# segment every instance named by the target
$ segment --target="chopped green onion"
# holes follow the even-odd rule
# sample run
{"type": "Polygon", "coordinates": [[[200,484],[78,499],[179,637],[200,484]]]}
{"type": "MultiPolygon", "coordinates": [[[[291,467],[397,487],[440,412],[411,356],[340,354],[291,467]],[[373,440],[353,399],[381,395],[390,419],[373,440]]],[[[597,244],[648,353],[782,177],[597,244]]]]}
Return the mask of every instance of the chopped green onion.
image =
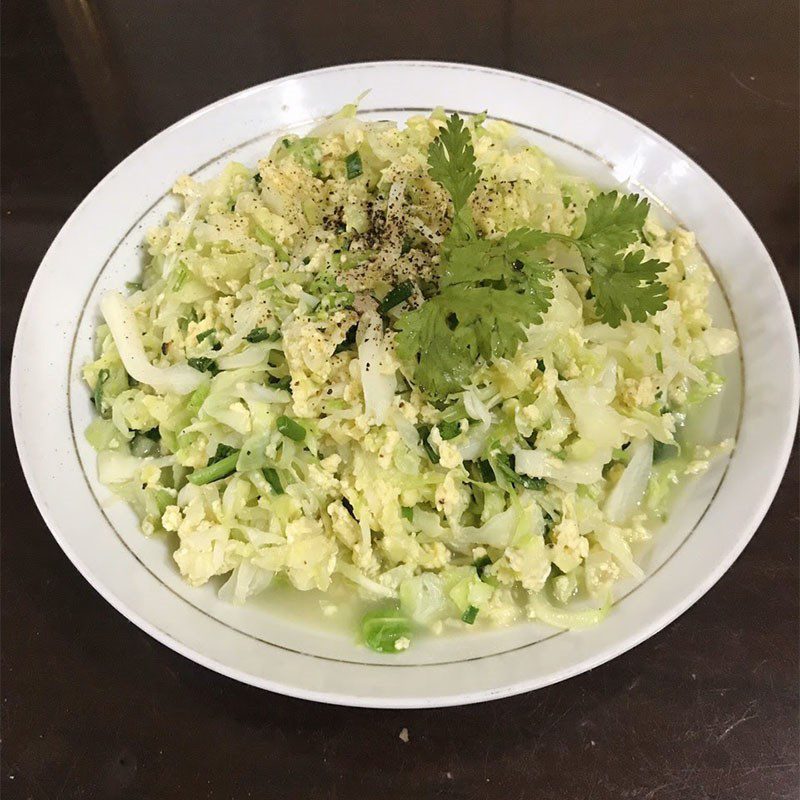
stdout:
{"type": "Polygon", "coordinates": [[[363,167],[360,155],[357,150],[345,157],[346,176],[348,180],[354,179],[363,173],[363,167]]]}
{"type": "Polygon", "coordinates": [[[449,440],[454,438],[459,435],[461,431],[461,427],[458,421],[445,421],[438,424],[441,437],[444,440],[449,440]]]}
{"type": "Polygon", "coordinates": [[[130,281],[125,283],[126,288],[132,291],[141,291],[143,287],[141,282],[130,281]]]}
{"type": "Polygon", "coordinates": [[[186,280],[188,276],[188,271],[185,266],[181,266],[175,270],[175,277],[172,288],[175,292],[179,291],[182,287],[186,280]]]}
{"type": "Polygon", "coordinates": [[[547,486],[547,481],[542,478],[538,478],[520,474],[515,471],[513,461],[513,457],[505,454],[496,454],[494,461],[494,468],[513,484],[518,484],[528,489],[539,490],[544,490],[547,486]]]}
{"type": "Polygon", "coordinates": [[[160,513],[162,516],[168,505],[174,504],[175,498],[167,489],[160,489],[156,492],[155,499],[160,513]]]}
{"type": "Polygon", "coordinates": [[[658,370],[663,372],[664,367],[662,353],[658,351],[655,356],[656,364],[658,370]]]}
{"type": "Polygon", "coordinates": [[[279,432],[288,438],[298,442],[303,441],[306,435],[306,429],[294,420],[282,414],[277,420],[276,425],[279,432]]]}
{"type": "Polygon", "coordinates": [[[482,459],[478,463],[482,481],[485,483],[493,483],[496,479],[494,472],[490,463],[488,460],[482,459]]]}
{"type": "Polygon", "coordinates": [[[199,386],[192,394],[186,406],[188,412],[193,416],[197,413],[210,392],[210,383],[204,383],[199,386]]]}
{"type": "Polygon", "coordinates": [[[462,615],[461,618],[462,621],[468,624],[474,624],[476,618],[479,610],[476,606],[470,605],[462,615]]]}
{"type": "Polygon", "coordinates": [[[655,440],[653,448],[653,462],[656,463],[676,456],[680,454],[680,447],[676,444],[665,443],[655,440]]]}
{"type": "Polygon", "coordinates": [[[479,577],[482,577],[484,570],[493,563],[491,559],[488,555],[484,555],[474,561],[473,564],[476,570],[479,577]]]}
{"type": "Polygon", "coordinates": [[[401,507],[401,514],[403,518],[409,521],[413,521],[413,508],[403,506],[405,507],[401,507]]]}
{"type": "Polygon", "coordinates": [[[404,236],[402,243],[401,250],[401,255],[407,254],[411,250],[413,242],[410,237],[404,236]]]}
{"type": "Polygon", "coordinates": [[[275,278],[269,278],[257,284],[257,288],[260,290],[264,290],[273,287],[275,284],[275,278]]]}
{"type": "Polygon", "coordinates": [[[518,475],[519,481],[524,488],[533,490],[544,491],[547,487],[547,482],[545,478],[533,477],[525,475],[518,475]]]}
{"type": "Polygon", "coordinates": [[[351,349],[355,346],[357,326],[353,324],[346,333],[345,339],[336,346],[334,353],[335,354],[351,349]]]}
{"type": "Polygon", "coordinates": [[[386,653],[396,653],[400,648],[396,647],[399,640],[411,638],[411,629],[409,621],[396,609],[386,609],[367,613],[362,620],[362,636],[366,645],[377,652],[386,653]]]}
{"type": "Polygon", "coordinates": [[[208,462],[208,466],[209,466],[223,460],[237,451],[236,448],[220,443],[217,447],[215,454],[208,462]]]}
{"type": "Polygon", "coordinates": [[[269,233],[262,228],[256,226],[254,235],[259,242],[270,247],[274,250],[277,257],[280,261],[288,262],[289,258],[287,251],[277,241],[274,236],[269,233]]]}
{"type": "Polygon", "coordinates": [[[209,372],[212,376],[217,374],[220,371],[214,359],[207,357],[195,357],[187,359],[189,366],[201,372],[209,372]]]}
{"type": "Polygon", "coordinates": [[[283,494],[284,490],[277,472],[274,468],[266,467],[262,469],[264,477],[276,494],[283,494]]]}
{"type": "Polygon", "coordinates": [[[210,328],[196,335],[196,339],[198,343],[202,342],[202,341],[211,336],[216,336],[216,331],[214,328],[210,328]]]}
{"type": "Polygon", "coordinates": [[[384,314],[396,306],[406,301],[414,293],[414,282],[407,280],[402,282],[389,291],[380,304],[378,308],[379,312],[384,314]]]}
{"type": "Polygon", "coordinates": [[[200,469],[196,469],[187,477],[188,481],[195,485],[204,485],[221,479],[227,477],[235,471],[239,455],[238,449],[223,459],[200,469]]]}
{"type": "Polygon", "coordinates": [[[159,451],[157,442],[140,433],[136,433],[131,443],[130,449],[132,455],[141,458],[154,455],[159,451]]]}
{"type": "Polygon", "coordinates": [[[439,456],[438,455],[431,445],[428,440],[431,430],[430,426],[423,425],[416,428],[420,437],[423,448],[428,456],[430,461],[435,464],[438,464],[439,460],[439,456]]]}
{"type": "Polygon", "coordinates": [[[99,370],[94,388],[92,400],[98,413],[106,419],[111,414],[108,412],[104,412],[102,403],[103,399],[103,387],[110,377],[110,370],[103,368],[99,370]]]}
{"type": "Polygon", "coordinates": [[[245,337],[246,340],[251,343],[256,343],[264,341],[274,341],[277,339],[273,339],[273,334],[268,331],[266,327],[255,327],[245,337]]]}

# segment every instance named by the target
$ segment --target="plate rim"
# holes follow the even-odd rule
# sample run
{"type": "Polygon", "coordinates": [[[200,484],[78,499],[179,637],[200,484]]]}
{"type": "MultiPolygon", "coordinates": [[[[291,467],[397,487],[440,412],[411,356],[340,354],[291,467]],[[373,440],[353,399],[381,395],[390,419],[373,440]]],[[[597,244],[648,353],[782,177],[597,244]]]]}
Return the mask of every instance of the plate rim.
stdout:
{"type": "Polygon", "coordinates": [[[320,74],[379,67],[451,69],[457,71],[470,70],[536,84],[561,92],[590,105],[603,107],[640,131],[656,139],[671,152],[686,161],[716,188],[746,226],[770,267],[770,278],[781,299],[780,326],[794,329],[789,299],[773,260],[755,228],[731,197],[708,172],[663,136],[624,112],[600,100],[553,82],[515,72],[468,63],[422,60],[383,60],[340,64],[291,74],[245,88],[208,104],[171,124],[144,142],[110,170],[87,194],[75,208],[47,249],[28,288],[15,331],[10,373],[10,399],[12,422],[18,455],[27,484],[39,512],[59,546],[88,583],[114,608],[143,631],[171,649],[201,665],[244,683],[298,698],[349,706],[396,708],[439,707],[474,703],[518,694],[555,683],[594,668],[641,644],[680,616],[703,596],[722,576],[739,556],[762,522],[781,484],[792,449],[791,429],[797,425],[800,378],[797,339],[789,336],[794,359],[789,371],[789,406],[791,419],[768,484],[757,507],[750,509],[746,525],[740,527],[738,539],[722,561],[716,564],[692,590],[639,630],[602,649],[595,656],[561,670],[545,684],[536,679],[506,684],[494,690],[481,690],[459,695],[402,697],[351,695],[306,689],[252,675],[211,658],[160,630],[114,594],[82,561],[52,518],[41,487],[33,479],[33,469],[21,444],[21,421],[19,409],[20,335],[23,320],[32,313],[32,298],[42,278],[41,269],[74,217],[139,152],[170,132],[177,130],[217,107],[286,82],[320,74]]]}

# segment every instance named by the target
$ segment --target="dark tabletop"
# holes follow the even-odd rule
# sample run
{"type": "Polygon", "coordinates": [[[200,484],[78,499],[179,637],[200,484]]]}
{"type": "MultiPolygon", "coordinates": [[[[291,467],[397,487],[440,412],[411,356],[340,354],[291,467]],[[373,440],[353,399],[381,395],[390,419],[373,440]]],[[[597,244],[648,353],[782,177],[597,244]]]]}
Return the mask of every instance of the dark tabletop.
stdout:
{"type": "MultiPolygon", "coordinates": [[[[151,639],[106,604],[73,568],[42,523],[20,472],[10,431],[4,379],[2,582],[2,787],[4,799],[341,798],[535,798],[539,800],[660,800],[796,798],[798,794],[798,519],[796,460],[754,541],[720,582],[685,615],[640,647],[587,674],[525,696],[459,709],[416,711],[375,711],[338,708],[289,699],[233,682],[192,663],[151,639]]],[[[598,2],[301,0],[289,4],[259,0],[5,0],[2,6],[2,146],[3,365],[6,375],[19,308],[38,264],[53,237],[86,192],[121,158],[160,129],[202,105],[247,86],[300,70],[347,61],[392,58],[457,60],[509,68],[564,84],[614,105],[665,135],[717,178],[762,235],[794,303],[798,287],[798,7],[792,2],[626,0],[598,2]]]]}

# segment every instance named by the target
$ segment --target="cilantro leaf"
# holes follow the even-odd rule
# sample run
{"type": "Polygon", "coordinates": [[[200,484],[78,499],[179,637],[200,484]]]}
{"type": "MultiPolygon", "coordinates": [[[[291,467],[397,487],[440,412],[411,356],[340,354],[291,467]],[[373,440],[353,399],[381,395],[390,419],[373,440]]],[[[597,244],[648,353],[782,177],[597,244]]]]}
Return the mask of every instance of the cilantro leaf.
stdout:
{"type": "Polygon", "coordinates": [[[575,242],[579,247],[614,254],[624,249],[637,240],[641,232],[649,210],[649,203],[636,195],[621,195],[615,191],[600,194],[587,204],[584,230],[575,242]]]}
{"type": "Polygon", "coordinates": [[[475,359],[470,349],[470,343],[464,341],[462,336],[456,336],[447,321],[454,310],[446,292],[428,300],[417,309],[402,316],[397,323],[396,349],[399,358],[408,365],[415,381],[423,390],[435,396],[444,396],[469,382],[475,359]]]}
{"type": "Polygon", "coordinates": [[[444,257],[441,281],[443,286],[471,282],[506,279],[521,268],[517,264],[528,265],[545,263],[537,258],[536,251],[548,242],[549,236],[544,232],[526,228],[511,230],[504,238],[492,240],[482,239],[454,245],[444,257]]]}
{"type": "Polygon", "coordinates": [[[470,132],[457,113],[447,117],[446,123],[435,140],[429,146],[428,154],[429,176],[450,193],[454,208],[453,234],[455,238],[469,238],[475,235],[474,224],[468,202],[469,197],[477,186],[481,174],[475,163],[475,156],[470,132]]]}
{"type": "Polygon", "coordinates": [[[415,382],[430,394],[443,396],[462,387],[469,380],[479,355],[488,360],[513,355],[529,324],[540,321],[554,294],[548,280],[552,277],[552,266],[539,257],[538,251],[549,239],[549,234],[521,227],[503,237],[492,240],[478,239],[468,201],[480,178],[469,131],[457,114],[452,114],[428,150],[429,175],[450,193],[454,208],[453,227],[442,246],[441,259],[440,293],[429,299],[419,308],[402,316],[398,322],[397,355],[410,366],[415,382]]]}
{"type": "Polygon", "coordinates": [[[634,322],[644,322],[651,315],[665,308],[668,295],[667,287],[658,278],[658,273],[667,268],[664,263],[654,260],[645,260],[641,251],[629,253],[607,264],[604,273],[592,271],[591,284],[599,317],[612,327],[617,327],[626,318],[626,310],[634,322]]]}
{"type": "Polygon", "coordinates": [[[504,357],[513,355],[520,341],[526,338],[525,327],[542,319],[533,295],[526,291],[519,292],[487,287],[459,286],[448,289],[446,294],[453,305],[457,323],[455,330],[456,340],[467,341],[474,350],[488,361],[495,357],[504,357]]]}
{"type": "Polygon", "coordinates": [[[319,146],[320,142],[319,138],[310,137],[296,138],[285,137],[281,142],[282,146],[286,153],[292,156],[296,162],[309,171],[316,177],[321,176],[321,166],[320,157],[321,151],[319,146]]]}
{"type": "Polygon", "coordinates": [[[591,284],[598,316],[612,327],[618,327],[628,313],[634,322],[645,322],[648,316],[664,308],[668,293],[666,287],[658,278],[658,273],[666,269],[666,265],[656,260],[645,260],[641,251],[623,255],[619,253],[639,240],[649,209],[648,201],[635,195],[621,195],[615,191],[602,194],[591,200],[586,209],[586,222],[582,234],[574,241],[591,276],[591,284]]]}
{"type": "Polygon", "coordinates": [[[458,390],[471,380],[477,358],[488,360],[513,356],[531,324],[539,324],[553,297],[553,266],[543,256],[542,247],[553,240],[578,248],[590,275],[598,317],[615,328],[628,316],[637,322],[665,307],[667,288],[657,277],[666,266],[637,252],[621,254],[640,239],[649,208],[647,200],[614,192],[602,193],[588,203],[583,232],[577,237],[520,227],[497,239],[479,239],[468,200],[480,179],[470,132],[457,113],[450,116],[428,149],[429,175],[450,194],[453,204],[453,224],[440,249],[439,293],[397,319],[397,353],[422,391],[441,397],[458,390]]]}
{"type": "Polygon", "coordinates": [[[513,356],[520,341],[525,339],[527,326],[541,320],[541,303],[537,295],[526,286],[520,291],[483,286],[458,285],[447,287],[414,311],[399,318],[396,343],[398,356],[412,368],[414,381],[426,392],[441,397],[460,389],[469,382],[477,357],[481,356],[488,361],[494,358],[513,356]]]}

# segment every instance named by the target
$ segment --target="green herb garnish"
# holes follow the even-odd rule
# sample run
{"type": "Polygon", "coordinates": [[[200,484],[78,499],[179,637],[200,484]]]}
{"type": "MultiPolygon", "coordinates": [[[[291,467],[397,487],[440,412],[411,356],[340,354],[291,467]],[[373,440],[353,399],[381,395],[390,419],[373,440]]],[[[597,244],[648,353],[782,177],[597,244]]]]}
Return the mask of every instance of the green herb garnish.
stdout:
{"type": "Polygon", "coordinates": [[[220,443],[217,447],[215,454],[209,460],[207,466],[209,466],[223,460],[233,454],[239,452],[236,448],[220,443]]]}
{"type": "Polygon", "coordinates": [[[214,328],[210,328],[196,335],[196,339],[198,343],[202,342],[207,338],[211,336],[216,336],[216,331],[214,328]]]}
{"type": "Polygon", "coordinates": [[[271,333],[264,327],[255,327],[245,337],[246,340],[251,343],[256,343],[264,341],[276,341],[280,336],[279,332],[271,333]]]}
{"type": "Polygon", "coordinates": [[[377,652],[386,653],[394,653],[398,652],[397,642],[401,639],[408,639],[411,635],[411,629],[409,621],[395,608],[370,612],[365,615],[362,621],[362,636],[366,645],[377,652]]]}
{"type": "Polygon", "coordinates": [[[512,357],[530,324],[539,324],[552,299],[552,265],[545,257],[542,248],[552,240],[578,248],[590,273],[597,315],[614,328],[627,316],[637,322],[665,307],[667,289],[656,277],[667,266],[655,260],[645,260],[640,252],[621,253],[639,240],[649,207],[648,201],[612,192],[599,195],[587,205],[584,231],[577,237],[518,227],[499,239],[482,239],[477,234],[468,199],[480,180],[469,130],[457,114],[452,114],[428,150],[429,175],[449,192],[453,205],[453,223],[440,251],[441,270],[439,292],[398,321],[397,351],[422,389],[435,396],[444,396],[461,388],[473,373],[477,357],[490,361],[499,357],[512,357]]]}
{"type": "Polygon", "coordinates": [[[432,463],[437,464],[439,463],[439,457],[437,453],[433,448],[429,441],[431,430],[430,426],[422,425],[417,428],[423,448],[429,459],[432,463]]]}
{"type": "Polygon", "coordinates": [[[297,442],[303,441],[306,435],[306,429],[294,420],[282,414],[277,420],[276,427],[280,433],[290,439],[297,442]]]}
{"type": "Polygon", "coordinates": [[[200,385],[192,394],[187,404],[186,409],[190,416],[193,416],[197,413],[210,392],[210,384],[206,382],[206,383],[200,385]]]}
{"type": "Polygon", "coordinates": [[[238,461],[239,451],[237,450],[226,457],[218,461],[211,463],[203,468],[195,470],[187,476],[187,480],[195,485],[203,485],[227,477],[234,472],[238,461]]]}
{"type": "Polygon", "coordinates": [[[283,494],[284,490],[277,472],[274,468],[268,467],[261,469],[264,477],[271,487],[275,494],[283,494]]]}
{"type": "Polygon", "coordinates": [[[412,281],[407,280],[402,282],[390,290],[382,300],[378,307],[378,311],[383,315],[393,308],[401,304],[410,298],[414,291],[414,285],[412,281]]]}
{"type": "Polygon", "coordinates": [[[110,370],[103,368],[98,372],[92,397],[93,403],[98,413],[104,418],[110,417],[110,411],[105,408],[103,402],[103,389],[104,385],[108,380],[110,376],[110,370]]]}
{"type": "Polygon", "coordinates": [[[217,374],[219,370],[215,360],[204,356],[202,357],[197,357],[189,358],[188,361],[189,366],[201,372],[209,372],[212,376],[217,374]]]}
{"type": "Polygon", "coordinates": [[[287,137],[282,139],[282,144],[285,149],[295,160],[299,164],[310,171],[316,177],[321,176],[321,169],[319,139],[313,137],[291,138],[287,137]]]}
{"type": "MultiPolygon", "coordinates": [[[[273,249],[278,260],[282,262],[289,262],[289,256],[285,249],[276,239],[273,235],[269,233],[261,227],[256,227],[254,233],[256,239],[263,244],[273,249]]],[[[268,288],[267,280],[257,285],[259,289],[264,288],[268,288]]]]}
{"type": "Polygon", "coordinates": [[[485,483],[491,483],[495,481],[496,477],[491,464],[488,460],[481,459],[478,463],[481,479],[485,483]]]}
{"type": "Polygon", "coordinates": [[[680,453],[680,445],[673,443],[665,443],[658,441],[654,441],[653,452],[653,462],[656,463],[666,460],[670,458],[677,457],[680,453]]]}
{"type": "Polygon", "coordinates": [[[493,563],[491,558],[487,555],[484,555],[474,561],[473,565],[477,571],[478,577],[482,577],[485,569],[493,563]]]}
{"type": "Polygon", "coordinates": [[[161,435],[158,427],[153,428],[139,433],[147,438],[155,442],[160,441],[161,435]]]}
{"type": "Polygon", "coordinates": [[[470,625],[474,623],[479,611],[477,607],[470,605],[462,615],[461,618],[462,621],[470,625]]]}
{"type": "Polygon", "coordinates": [[[357,325],[352,325],[347,331],[344,340],[335,346],[334,353],[335,355],[344,351],[352,349],[355,346],[356,340],[357,325]]]}
{"type": "Polygon", "coordinates": [[[358,151],[354,151],[345,157],[346,176],[349,181],[363,174],[363,167],[361,158],[358,151]]]}
{"type": "Polygon", "coordinates": [[[494,457],[493,462],[494,469],[505,477],[510,482],[516,485],[520,485],[527,489],[538,490],[544,490],[547,486],[547,481],[543,478],[538,478],[520,474],[514,470],[514,456],[501,453],[497,453],[494,457]]]}
{"type": "Polygon", "coordinates": [[[459,421],[445,421],[438,424],[439,431],[442,439],[445,440],[449,440],[454,438],[459,435],[461,431],[461,427],[459,421]]]}
{"type": "Polygon", "coordinates": [[[474,237],[475,231],[471,211],[468,206],[468,199],[477,186],[481,174],[475,163],[475,156],[470,133],[463,123],[458,114],[453,114],[447,120],[445,127],[441,129],[438,137],[431,143],[428,153],[429,175],[450,194],[454,209],[453,233],[457,239],[474,237]]]}
{"type": "Polygon", "coordinates": [[[188,269],[184,266],[179,266],[174,272],[174,278],[172,286],[173,291],[177,292],[181,289],[188,276],[188,269]]]}

